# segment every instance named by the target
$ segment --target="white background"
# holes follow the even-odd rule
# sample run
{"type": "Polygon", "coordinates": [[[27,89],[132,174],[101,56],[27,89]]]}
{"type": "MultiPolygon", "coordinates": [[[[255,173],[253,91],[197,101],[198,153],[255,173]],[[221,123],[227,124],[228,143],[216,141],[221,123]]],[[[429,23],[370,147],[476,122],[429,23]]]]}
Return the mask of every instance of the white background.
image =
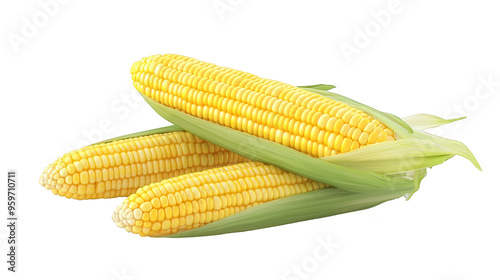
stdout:
{"type": "MultiPolygon", "coordinates": [[[[17,169],[19,177],[18,197],[18,273],[7,273],[5,261],[7,230],[4,217],[0,227],[1,279],[239,279],[433,279],[444,280],[499,279],[500,247],[500,209],[498,108],[500,104],[500,26],[499,7],[495,1],[275,1],[70,1],[43,8],[47,0],[3,1],[0,8],[1,86],[1,182],[6,182],[6,170],[17,169]],[[77,201],[55,196],[38,184],[38,178],[44,167],[64,153],[93,141],[167,125],[134,92],[129,72],[132,63],[147,55],[177,53],[296,85],[323,83],[335,84],[339,93],[401,117],[424,112],[446,117],[470,116],[459,124],[446,126],[436,133],[464,142],[476,155],[483,168],[481,173],[464,159],[456,157],[430,171],[421,188],[410,201],[395,200],[368,210],[257,231],[203,238],[177,239],[141,238],[115,226],[110,215],[123,198],[91,201],[77,201]],[[338,245],[326,259],[316,260],[314,252],[321,249],[319,240],[330,240],[338,245]],[[481,79],[494,81],[489,92],[481,79]],[[356,53],[347,54],[342,50],[348,47],[356,53]],[[305,274],[293,274],[294,266],[305,274]]],[[[6,217],[6,183],[0,183],[1,216],[6,217]]]]}

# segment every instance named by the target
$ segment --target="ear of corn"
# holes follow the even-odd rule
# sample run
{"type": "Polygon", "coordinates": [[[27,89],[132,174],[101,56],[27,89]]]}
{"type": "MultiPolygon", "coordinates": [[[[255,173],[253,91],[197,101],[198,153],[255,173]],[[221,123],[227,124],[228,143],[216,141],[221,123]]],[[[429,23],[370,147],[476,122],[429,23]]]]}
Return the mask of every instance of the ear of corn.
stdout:
{"type": "Polygon", "coordinates": [[[456,154],[464,156],[480,168],[471,152],[461,143],[427,134],[412,127],[396,116],[378,111],[370,107],[337,94],[323,90],[331,88],[327,85],[317,85],[298,88],[285,84],[260,78],[250,74],[201,62],[190,58],[174,55],[148,57],[134,64],[131,71],[135,86],[158,113],[168,120],[201,137],[252,159],[268,163],[317,181],[355,192],[369,192],[381,190],[395,190],[405,188],[414,183],[407,175],[424,168],[439,164],[456,154]],[[288,147],[306,154],[323,159],[332,165],[322,165],[321,160],[312,161],[300,156],[290,149],[279,149],[288,147]],[[382,168],[376,167],[392,159],[396,162],[382,168]],[[361,169],[375,171],[388,176],[378,176],[374,172],[360,173],[361,169]],[[372,156],[359,160],[369,148],[372,156]],[[344,160],[335,160],[335,156],[342,156],[344,160]],[[226,141],[234,137],[237,141],[226,141]],[[407,154],[396,153],[392,150],[407,154]],[[269,155],[258,152],[263,151],[269,155]]]}
{"type": "Polygon", "coordinates": [[[179,127],[167,127],[113,139],[104,143],[96,144],[65,154],[45,169],[40,178],[40,184],[57,195],[75,199],[92,199],[128,196],[136,192],[138,188],[154,182],[188,173],[200,171],[210,168],[248,161],[240,155],[231,152],[184,131],[179,131],[179,127]]]}
{"type": "MultiPolygon", "coordinates": [[[[212,235],[251,230],[280,225],[365,209],[406,194],[411,190],[401,190],[394,192],[355,193],[328,186],[263,163],[249,162],[192,173],[169,179],[143,187],[117,207],[112,218],[115,223],[128,231],[142,236],[163,237],[184,237],[212,235]]],[[[418,174],[417,177],[421,180],[425,174],[418,174]]]]}

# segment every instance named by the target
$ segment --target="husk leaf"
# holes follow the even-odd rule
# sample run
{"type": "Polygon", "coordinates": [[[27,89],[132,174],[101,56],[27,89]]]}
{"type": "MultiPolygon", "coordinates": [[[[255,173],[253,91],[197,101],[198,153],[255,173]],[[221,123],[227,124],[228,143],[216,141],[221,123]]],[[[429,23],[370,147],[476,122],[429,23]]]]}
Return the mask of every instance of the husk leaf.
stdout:
{"type": "Polygon", "coordinates": [[[393,178],[372,172],[347,167],[317,159],[277,143],[245,133],[193,116],[163,105],[152,99],[143,95],[145,99],[154,110],[165,119],[206,140],[250,159],[270,164],[304,177],[343,189],[356,192],[397,191],[414,185],[412,180],[403,178],[393,178]]]}

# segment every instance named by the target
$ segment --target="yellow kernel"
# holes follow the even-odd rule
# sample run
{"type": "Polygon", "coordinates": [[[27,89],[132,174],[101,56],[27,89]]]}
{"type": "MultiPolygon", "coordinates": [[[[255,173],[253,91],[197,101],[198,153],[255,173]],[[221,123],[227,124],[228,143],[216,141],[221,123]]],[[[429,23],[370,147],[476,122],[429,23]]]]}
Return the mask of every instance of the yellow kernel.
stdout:
{"type": "Polygon", "coordinates": [[[66,168],[69,174],[71,175],[75,173],[76,172],[76,168],[75,168],[74,164],[70,163],[72,164],[68,164],[68,166],[66,168]]]}
{"type": "Polygon", "coordinates": [[[150,220],[153,222],[157,221],[158,214],[158,210],[156,209],[152,209],[149,213],[150,217],[150,220]]]}
{"type": "Polygon", "coordinates": [[[164,230],[170,229],[171,225],[171,224],[170,220],[164,220],[161,225],[161,229],[164,230]]]}
{"type": "Polygon", "coordinates": [[[169,205],[174,205],[176,204],[176,200],[174,194],[171,193],[167,195],[167,200],[168,198],[169,205]]]}
{"type": "Polygon", "coordinates": [[[97,184],[97,188],[96,193],[101,194],[99,193],[104,193],[105,189],[105,184],[102,182],[101,182],[97,184]]]}
{"type": "Polygon", "coordinates": [[[61,177],[65,177],[69,174],[67,169],[63,168],[65,169],[61,169],[59,172],[59,173],[61,177]]]}
{"type": "Polygon", "coordinates": [[[143,212],[138,208],[137,208],[133,210],[133,215],[136,220],[142,219],[141,218],[143,214],[143,212]]]}
{"type": "Polygon", "coordinates": [[[194,187],[190,188],[190,189],[193,195],[194,199],[198,199],[201,198],[201,194],[198,188],[194,187]]]}
{"type": "Polygon", "coordinates": [[[334,125],[333,130],[336,134],[339,134],[341,129],[344,124],[343,120],[341,119],[337,119],[337,120],[334,125]]]}
{"type": "Polygon", "coordinates": [[[80,180],[81,184],[88,184],[89,182],[89,176],[87,171],[82,171],[80,174],[80,180]]]}
{"type": "Polygon", "coordinates": [[[350,151],[351,143],[352,145],[352,140],[349,138],[344,138],[341,146],[340,152],[343,153],[350,151]]]}
{"type": "Polygon", "coordinates": [[[58,179],[57,183],[59,184],[63,184],[64,182],[68,184],[72,184],[73,180],[73,176],[68,176],[64,179],[62,178],[58,179]]]}
{"type": "Polygon", "coordinates": [[[211,209],[217,210],[221,209],[222,205],[222,201],[220,197],[216,196],[212,198],[214,199],[213,200],[209,199],[207,200],[208,202],[208,207],[207,205],[208,210],[213,210],[211,209]]]}
{"type": "Polygon", "coordinates": [[[158,214],[158,219],[159,221],[163,221],[165,217],[165,213],[164,209],[159,209],[158,214]]]}
{"type": "Polygon", "coordinates": [[[368,141],[369,145],[370,144],[376,143],[375,142],[378,136],[379,132],[377,132],[376,130],[371,133],[370,134],[367,141],[368,141]]]}
{"type": "Polygon", "coordinates": [[[366,126],[364,129],[365,132],[370,133],[375,129],[376,125],[372,122],[367,125],[366,126]]]}
{"type": "Polygon", "coordinates": [[[330,120],[330,116],[326,114],[324,114],[318,119],[317,126],[320,129],[325,129],[327,126],[328,121],[330,120]]]}
{"type": "Polygon", "coordinates": [[[333,131],[334,126],[337,121],[337,118],[329,116],[329,118],[326,124],[325,129],[328,131],[333,131]]]}
{"type": "Polygon", "coordinates": [[[153,223],[153,224],[151,228],[151,230],[156,231],[160,229],[161,229],[162,225],[160,222],[157,222],[153,223]]]}
{"type": "Polygon", "coordinates": [[[77,161],[73,163],[77,171],[80,172],[83,170],[83,165],[78,161],[77,161]]]}
{"type": "Polygon", "coordinates": [[[177,218],[173,218],[171,221],[171,228],[178,228],[179,226],[179,219],[177,218]]]}
{"type": "Polygon", "coordinates": [[[132,232],[137,234],[140,233],[142,228],[138,226],[133,226],[132,228],[132,232]]]}
{"type": "Polygon", "coordinates": [[[342,118],[345,123],[349,123],[351,119],[354,115],[355,114],[351,111],[347,111],[342,117],[342,118]]]}
{"type": "Polygon", "coordinates": [[[63,161],[67,164],[71,163],[72,161],[71,157],[67,156],[63,158],[63,161]]]}
{"type": "Polygon", "coordinates": [[[172,207],[167,207],[169,208],[165,208],[165,218],[167,219],[171,219],[173,215],[172,211],[172,207]]]}
{"type": "Polygon", "coordinates": [[[94,184],[90,184],[86,186],[86,194],[94,194],[95,190],[95,186],[94,184]]]}
{"type": "Polygon", "coordinates": [[[357,141],[353,141],[350,148],[350,151],[357,149],[360,147],[359,143],[357,141]]]}
{"type": "Polygon", "coordinates": [[[85,194],[86,192],[86,187],[83,185],[79,185],[78,187],[78,191],[77,193],[81,195],[85,194]]]}
{"type": "Polygon", "coordinates": [[[168,200],[166,196],[161,196],[160,200],[161,204],[161,207],[165,208],[166,207],[169,205],[168,202],[168,200]]]}
{"type": "Polygon", "coordinates": [[[369,134],[366,132],[362,132],[360,136],[358,141],[361,145],[365,145],[367,143],[369,134]]]}
{"type": "Polygon", "coordinates": [[[345,108],[340,108],[337,112],[335,116],[338,118],[342,118],[344,114],[346,114],[348,111],[348,109],[344,107],[345,108]]]}
{"type": "Polygon", "coordinates": [[[140,208],[143,210],[141,211],[147,212],[151,210],[152,209],[152,205],[149,201],[147,202],[146,202],[140,205],[140,208]]]}
{"type": "Polygon", "coordinates": [[[341,146],[344,139],[345,138],[341,135],[337,135],[337,137],[335,139],[334,143],[334,147],[333,149],[337,151],[341,151],[341,146]]]}
{"type": "Polygon", "coordinates": [[[388,136],[386,131],[381,131],[378,135],[377,140],[375,141],[379,142],[383,142],[387,140],[387,136],[388,136]]]}
{"type": "Polygon", "coordinates": [[[362,130],[364,130],[364,129],[370,122],[370,120],[366,118],[362,118],[358,124],[357,127],[362,130]]]}
{"type": "Polygon", "coordinates": [[[362,132],[362,130],[358,128],[356,128],[353,132],[351,136],[352,139],[356,141],[357,140],[358,140],[362,132]]]}
{"type": "Polygon", "coordinates": [[[361,120],[362,119],[362,115],[360,114],[354,114],[356,115],[352,116],[349,122],[350,125],[354,127],[358,127],[357,126],[361,120]]]}
{"type": "Polygon", "coordinates": [[[151,201],[153,207],[155,208],[159,208],[161,206],[160,201],[158,198],[159,197],[154,197],[151,201]]]}
{"type": "Polygon", "coordinates": [[[342,127],[340,131],[340,134],[345,137],[346,137],[348,132],[350,128],[349,124],[345,123],[342,127]]]}

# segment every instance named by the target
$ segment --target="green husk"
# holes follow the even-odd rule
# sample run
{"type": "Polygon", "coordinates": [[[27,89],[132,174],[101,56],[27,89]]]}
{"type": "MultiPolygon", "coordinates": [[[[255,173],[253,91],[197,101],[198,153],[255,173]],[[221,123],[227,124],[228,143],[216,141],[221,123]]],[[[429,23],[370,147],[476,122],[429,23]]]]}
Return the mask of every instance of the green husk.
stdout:
{"type": "Polygon", "coordinates": [[[163,105],[152,99],[143,95],[145,99],[154,110],[165,119],[206,140],[252,160],[264,162],[305,177],[350,191],[359,192],[396,191],[413,186],[413,180],[405,178],[393,178],[379,174],[347,167],[317,159],[277,143],[242,132],[193,116],[163,105]]]}
{"type": "Polygon", "coordinates": [[[424,140],[414,139],[399,139],[401,140],[385,142],[367,146],[362,149],[354,150],[348,153],[321,158],[322,160],[353,168],[375,172],[382,174],[389,174],[434,166],[444,162],[453,156],[453,155],[436,146],[435,143],[424,140]]]}
{"type": "Polygon", "coordinates": [[[446,124],[465,119],[466,117],[462,117],[451,119],[444,119],[437,116],[432,115],[428,114],[417,114],[415,115],[414,115],[402,118],[405,122],[413,128],[415,129],[422,130],[438,127],[446,124]]]}
{"type": "Polygon", "coordinates": [[[298,86],[299,88],[310,89],[314,89],[327,91],[331,89],[336,88],[336,86],[327,84],[315,84],[317,85],[302,86],[298,86]]]}

